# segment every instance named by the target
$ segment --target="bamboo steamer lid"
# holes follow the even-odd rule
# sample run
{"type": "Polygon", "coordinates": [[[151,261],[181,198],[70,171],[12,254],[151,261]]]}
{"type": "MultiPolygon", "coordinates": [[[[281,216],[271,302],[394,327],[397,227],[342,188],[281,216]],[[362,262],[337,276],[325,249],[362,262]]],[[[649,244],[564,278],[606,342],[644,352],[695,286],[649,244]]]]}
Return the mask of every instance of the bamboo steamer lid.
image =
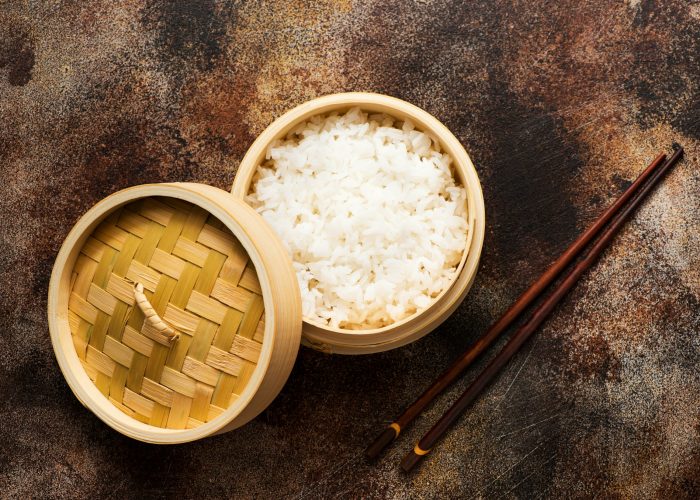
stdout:
{"type": "Polygon", "coordinates": [[[139,186],[115,193],[97,204],[72,228],[57,257],[49,289],[49,324],[52,342],[61,370],[78,399],[108,425],[133,438],[154,443],[186,442],[233,429],[247,423],[271,403],[286,381],[299,349],[302,323],[300,295],[292,265],[280,241],[259,215],[225,191],[199,184],[177,183],[139,186]]]}

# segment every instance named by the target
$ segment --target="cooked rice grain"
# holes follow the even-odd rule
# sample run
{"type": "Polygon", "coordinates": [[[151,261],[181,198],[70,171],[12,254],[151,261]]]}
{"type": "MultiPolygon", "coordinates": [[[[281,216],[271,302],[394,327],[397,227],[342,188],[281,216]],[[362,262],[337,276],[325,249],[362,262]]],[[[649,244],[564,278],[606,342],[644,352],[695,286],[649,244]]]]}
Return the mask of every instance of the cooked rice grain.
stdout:
{"type": "Polygon", "coordinates": [[[272,226],[290,251],[300,286],[304,319],[338,328],[363,329],[383,327],[428,307],[436,296],[451,284],[466,246],[467,234],[467,208],[465,188],[456,184],[450,165],[451,159],[428,134],[417,131],[409,121],[400,122],[386,115],[368,115],[356,107],[346,113],[315,117],[297,127],[283,140],[276,141],[268,148],[266,160],[258,169],[248,201],[272,226]]]}

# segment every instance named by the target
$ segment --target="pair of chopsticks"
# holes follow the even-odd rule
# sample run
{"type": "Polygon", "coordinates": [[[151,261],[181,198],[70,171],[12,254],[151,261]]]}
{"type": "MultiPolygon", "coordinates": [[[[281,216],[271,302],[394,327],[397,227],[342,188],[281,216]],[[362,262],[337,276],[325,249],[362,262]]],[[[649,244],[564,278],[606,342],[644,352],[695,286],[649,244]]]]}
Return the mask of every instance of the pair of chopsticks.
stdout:
{"type": "Polygon", "coordinates": [[[566,250],[510,307],[499,319],[446,370],[442,373],[434,383],[392,423],[388,426],[366,450],[367,458],[374,459],[447,387],[461,376],[465,369],[526,309],[583,250],[596,236],[601,234],[588,251],[534,311],[526,322],[516,330],[503,348],[453,405],[402,460],[401,467],[408,472],[427,455],[450,427],[472,403],[503,367],[545,320],[559,302],[573,287],[585,271],[590,268],[634,211],[664,175],[683,156],[683,147],[677,146],[676,152],[666,161],[666,154],[660,154],[652,162],[612,205],[585,231],[566,250]]]}

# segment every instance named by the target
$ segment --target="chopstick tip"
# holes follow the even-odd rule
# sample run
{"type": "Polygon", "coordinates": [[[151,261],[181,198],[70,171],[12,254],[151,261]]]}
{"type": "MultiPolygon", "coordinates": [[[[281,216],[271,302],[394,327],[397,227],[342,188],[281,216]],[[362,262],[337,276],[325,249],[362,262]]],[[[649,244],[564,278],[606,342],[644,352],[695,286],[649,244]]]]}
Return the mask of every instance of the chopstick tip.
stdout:
{"type": "Polygon", "coordinates": [[[420,462],[423,457],[423,455],[416,454],[414,450],[411,450],[401,461],[400,465],[403,471],[407,473],[412,471],[415,466],[420,462]]]}
{"type": "Polygon", "coordinates": [[[392,427],[387,427],[365,451],[365,456],[370,460],[376,459],[381,453],[398,435],[397,431],[392,427]]]}

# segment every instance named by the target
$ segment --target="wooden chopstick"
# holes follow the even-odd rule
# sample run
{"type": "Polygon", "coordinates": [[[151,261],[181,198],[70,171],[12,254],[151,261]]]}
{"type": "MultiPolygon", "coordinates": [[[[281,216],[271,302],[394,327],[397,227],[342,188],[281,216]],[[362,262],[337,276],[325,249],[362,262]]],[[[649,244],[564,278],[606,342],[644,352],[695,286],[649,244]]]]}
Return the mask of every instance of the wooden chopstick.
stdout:
{"type": "Polygon", "coordinates": [[[666,154],[659,154],[649,165],[610,207],[585,231],[567,248],[564,252],[510,307],[487,331],[449,366],[425,392],[420,396],[395,420],[385,429],[365,451],[368,458],[376,458],[384,448],[397,438],[401,431],[407,427],[425,408],[428,404],[453,382],[459,378],[464,371],[480,353],[484,351],[540,294],[571,262],[601,229],[620,209],[666,158],[666,154]]]}
{"type": "Polygon", "coordinates": [[[621,227],[663,176],[682,156],[683,148],[679,147],[672,157],[657,170],[646,185],[642,187],[626,207],[617,215],[582,259],[577,263],[552,292],[533,312],[528,321],[519,328],[499,353],[473,382],[453,405],[404,458],[400,466],[406,471],[411,470],[435,445],[448,429],[461,415],[501,369],[545,320],[559,302],[573,287],[584,272],[590,268],[612,240],[621,227]]]}

